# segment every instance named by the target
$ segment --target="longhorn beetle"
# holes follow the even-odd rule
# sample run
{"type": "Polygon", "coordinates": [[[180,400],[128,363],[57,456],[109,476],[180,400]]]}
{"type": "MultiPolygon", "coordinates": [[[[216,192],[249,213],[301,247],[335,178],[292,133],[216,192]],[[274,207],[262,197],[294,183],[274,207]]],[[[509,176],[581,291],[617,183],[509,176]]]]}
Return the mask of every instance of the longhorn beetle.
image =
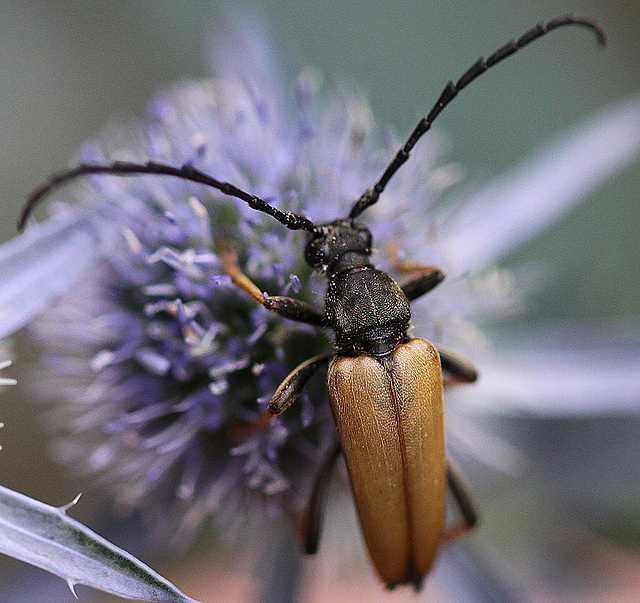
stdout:
{"type": "Polygon", "coordinates": [[[247,203],[251,208],[270,215],[290,230],[307,230],[309,237],[303,254],[308,265],[328,277],[323,311],[295,298],[266,295],[241,272],[232,249],[222,249],[223,267],[235,284],[270,311],[286,318],[334,331],[335,352],[311,358],[294,369],[280,385],[254,429],[263,429],[272,417],[286,410],[296,399],[314,372],[328,368],[329,399],[339,436],[317,477],[303,532],[306,553],[316,552],[319,536],[321,496],[329,472],[340,451],[344,454],[366,544],[375,568],[388,588],[411,582],[417,590],[433,562],[440,543],[473,527],[477,517],[459,477],[445,458],[442,400],[443,372],[458,381],[473,382],[477,373],[470,364],[422,339],[407,336],[411,317],[410,302],[429,292],[444,279],[443,272],[432,266],[409,265],[420,273],[401,285],[371,264],[372,234],[356,220],[366,209],[376,203],[390,180],[408,157],[417,142],[456,95],[482,73],[536,39],[561,26],[580,25],[593,30],[602,45],[606,36],[597,23],[585,17],[561,16],[531,28],[518,39],[506,43],[487,58],[479,58],[455,83],[449,80],[431,111],[421,120],[374,185],[355,202],[348,216],[325,224],[316,224],[302,215],[279,210],[262,199],[186,164],[178,168],[160,163],[115,162],[109,165],[79,164],[76,168],[55,175],[29,198],[17,226],[22,229],[36,204],[53,188],[86,174],[126,175],[147,174],[172,176],[211,187],[247,203]],[[448,488],[460,508],[462,523],[445,529],[445,499],[448,488]]]}

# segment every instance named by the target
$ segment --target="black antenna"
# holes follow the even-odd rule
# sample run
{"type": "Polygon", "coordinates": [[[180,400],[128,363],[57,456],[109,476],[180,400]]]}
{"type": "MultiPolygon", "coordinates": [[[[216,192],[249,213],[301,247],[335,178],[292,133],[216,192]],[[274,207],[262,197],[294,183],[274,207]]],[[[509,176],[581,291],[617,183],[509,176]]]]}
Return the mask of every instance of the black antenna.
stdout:
{"type": "Polygon", "coordinates": [[[179,168],[156,162],[150,162],[142,164],[118,161],[108,165],[82,163],[70,170],[53,175],[48,182],[35,191],[29,198],[18,221],[18,231],[23,230],[27,220],[40,200],[55,188],[67,182],[85,175],[94,174],[102,174],[123,176],[144,174],[165,175],[172,176],[202,184],[216,189],[227,195],[235,197],[244,201],[253,209],[270,215],[292,231],[302,229],[313,232],[316,228],[313,222],[301,215],[279,210],[257,196],[248,193],[227,182],[221,182],[186,163],[179,168]]]}
{"type": "Polygon", "coordinates": [[[374,186],[366,190],[353,207],[349,215],[351,219],[355,218],[370,206],[376,203],[387,184],[404,162],[409,158],[411,150],[417,142],[430,128],[432,124],[443,109],[454,99],[457,94],[471,82],[488,69],[545,34],[559,27],[570,25],[579,25],[584,26],[594,31],[600,44],[604,45],[606,41],[605,33],[595,21],[590,18],[567,15],[557,17],[544,24],[539,24],[529,30],[516,40],[512,40],[492,53],[487,59],[481,57],[460,77],[456,83],[449,81],[431,111],[417,125],[405,143],[385,170],[382,176],[374,186]]]}

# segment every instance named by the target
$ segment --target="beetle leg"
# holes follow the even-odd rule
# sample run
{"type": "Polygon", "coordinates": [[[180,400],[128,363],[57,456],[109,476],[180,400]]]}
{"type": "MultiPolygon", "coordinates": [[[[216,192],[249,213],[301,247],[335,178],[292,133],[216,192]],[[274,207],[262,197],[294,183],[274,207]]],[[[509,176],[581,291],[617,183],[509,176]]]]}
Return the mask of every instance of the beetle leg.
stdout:
{"type": "Polygon", "coordinates": [[[415,300],[430,291],[444,279],[444,275],[442,271],[434,266],[401,260],[399,258],[397,243],[392,243],[387,249],[387,254],[393,262],[393,268],[402,273],[418,272],[421,273],[412,278],[400,287],[409,301],[415,300]]]}
{"type": "MultiPolygon", "coordinates": [[[[330,479],[331,473],[341,450],[340,440],[336,437],[324,457],[314,481],[310,497],[305,510],[300,513],[294,513],[292,518],[303,544],[304,553],[311,555],[317,552],[322,529],[325,495],[330,479]]],[[[282,383],[274,395],[265,414],[273,415],[281,413],[293,403],[309,379],[318,369],[327,364],[334,354],[318,355],[299,365],[282,383]]]]}
{"type": "Polygon", "coordinates": [[[283,381],[279,386],[270,401],[266,412],[272,415],[276,415],[285,411],[297,398],[306,384],[314,373],[319,369],[326,366],[334,355],[334,351],[316,356],[298,365],[283,381]]]}
{"type": "Polygon", "coordinates": [[[460,475],[448,461],[446,473],[448,487],[459,507],[462,517],[462,522],[447,528],[443,536],[443,541],[448,541],[453,540],[461,536],[470,530],[477,524],[478,516],[466,486],[460,475]]]}
{"type": "Polygon", "coordinates": [[[311,555],[317,553],[323,522],[323,513],[326,493],[330,480],[331,474],[341,451],[340,441],[337,437],[328,450],[322,462],[319,470],[315,478],[311,494],[306,508],[298,524],[299,529],[303,544],[305,554],[311,555]]]}
{"type": "Polygon", "coordinates": [[[267,408],[254,421],[241,424],[228,429],[226,435],[232,441],[241,441],[256,431],[262,431],[268,428],[274,416],[284,412],[297,398],[306,384],[316,371],[326,365],[335,354],[331,352],[316,356],[298,365],[281,383],[271,399],[267,408]]]}
{"type": "Polygon", "coordinates": [[[221,259],[224,272],[231,277],[232,282],[268,310],[289,319],[317,326],[325,326],[326,322],[324,313],[303,301],[284,296],[269,296],[262,292],[239,268],[235,251],[230,244],[222,243],[221,259]]]}
{"type": "Polygon", "coordinates": [[[315,326],[326,326],[325,314],[309,304],[300,300],[294,298],[283,296],[270,296],[264,298],[263,306],[268,310],[286,318],[315,326]]]}
{"type": "Polygon", "coordinates": [[[469,383],[476,381],[478,377],[478,373],[475,367],[467,361],[454,353],[438,348],[443,371],[452,377],[455,381],[469,383]]]}
{"type": "Polygon", "coordinates": [[[420,297],[430,291],[444,279],[444,275],[442,271],[437,268],[430,266],[421,266],[422,273],[404,283],[401,287],[408,301],[412,301],[420,297]]]}

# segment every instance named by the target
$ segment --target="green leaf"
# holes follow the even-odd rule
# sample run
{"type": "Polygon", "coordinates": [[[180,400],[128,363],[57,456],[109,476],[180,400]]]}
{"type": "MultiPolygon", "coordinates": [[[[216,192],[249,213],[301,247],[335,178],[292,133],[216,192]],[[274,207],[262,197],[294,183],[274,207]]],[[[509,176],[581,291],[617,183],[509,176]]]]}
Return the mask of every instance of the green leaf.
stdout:
{"type": "Polygon", "coordinates": [[[50,506],[6,488],[0,486],[0,552],[51,572],[66,580],[72,591],[75,584],[83,584],[121,597],[153,602],[176,603],[198,603],[193,599],[187,597],[172,584],[127,552],[117,547],[66,514],[66,510],[78,500],[61,508],[50,506]]]}

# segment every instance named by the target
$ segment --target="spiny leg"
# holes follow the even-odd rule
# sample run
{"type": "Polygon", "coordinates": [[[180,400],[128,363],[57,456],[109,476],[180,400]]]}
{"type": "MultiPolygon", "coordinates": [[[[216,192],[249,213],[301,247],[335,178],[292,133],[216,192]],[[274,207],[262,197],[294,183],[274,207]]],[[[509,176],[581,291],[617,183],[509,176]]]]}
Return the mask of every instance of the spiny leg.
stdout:
{"type": "Polygon", "coordinates": [[[448,488],[457,503],[462,516],[462,522],[447,528],[443,536],[443,541],[450,541],[456,539],[472,529],[478,523],[478,516],[470,496],[467,488],[457,470],[448,461],[446,473],[448,488]]]}
{"type": "Polygon", "coordinates": [[[221,259],[224,272],[231,277],[232,282],[268,310],[286,318],[316,326],[324,326],[326,322],[324,313],[303,301],[284,296],[266,296],[240,269],[237,262],[237,255],[234,248],[227,242],[221,244],[221,259]]]}
{"type": "Polygon", "coordinates": [[[442,370],[456,382],[471,383],[477,380],[478,376],[478,371],[471,363],[450,351],[438,347],[438,352],[440,356],[442,370]]]}
{"type": "MultiPolygon", "coordinates": [[[[222,242],[220,254],[224,272],[229,275],[233,283],[270,311],[289,319],[317,326],[323,326],[325,322],[324,314],[303,301],[283,296],[266,296],[240,269],[237,263],[237,256],[234,248],[228,242],[222,242]]],[[[251,433],[267,429],[273,417],[282,412],[292,404],[299,395],[311,376],[320,368],[327,365],[334,353],[330,352],[312,358],[300,364],[285,378],[276,391],[267,408],[254,422],[238,426],[227,435],[235,440],[247,438],[251,433]]]]}

